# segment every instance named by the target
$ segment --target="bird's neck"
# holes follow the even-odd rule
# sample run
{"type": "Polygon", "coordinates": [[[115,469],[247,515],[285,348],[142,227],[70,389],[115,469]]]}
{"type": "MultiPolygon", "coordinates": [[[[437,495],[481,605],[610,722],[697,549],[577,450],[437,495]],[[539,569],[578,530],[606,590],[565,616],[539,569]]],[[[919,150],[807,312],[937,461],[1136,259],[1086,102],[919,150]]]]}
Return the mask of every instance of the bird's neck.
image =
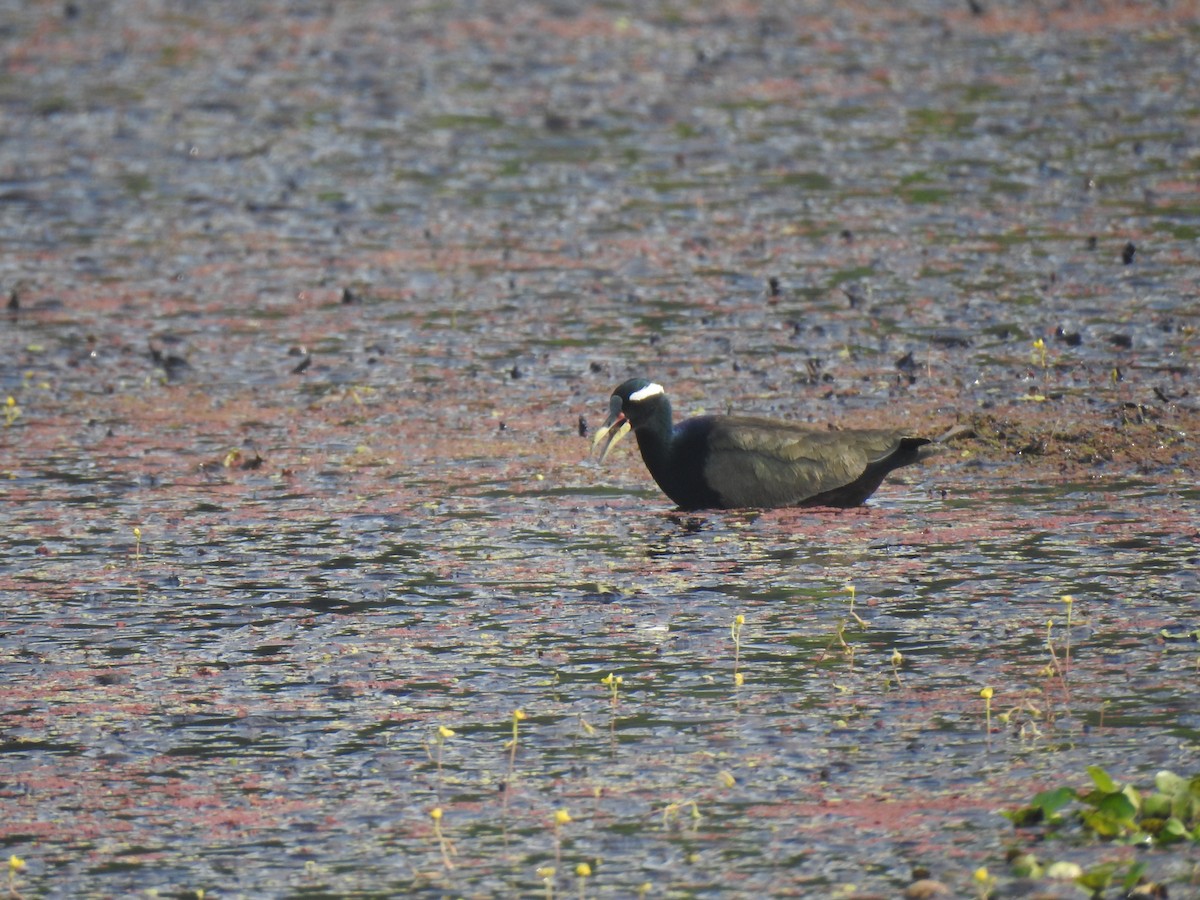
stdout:
{"type": "Polygon", "coordinates": [[[661,486],[665,477],[669,480],[672,468],[671,452],[674,433],[671,408],[669,404],[663,403],[652,418],[637,428],[635,432],[638,444],[643,460],[651,474],[661,486]]]}

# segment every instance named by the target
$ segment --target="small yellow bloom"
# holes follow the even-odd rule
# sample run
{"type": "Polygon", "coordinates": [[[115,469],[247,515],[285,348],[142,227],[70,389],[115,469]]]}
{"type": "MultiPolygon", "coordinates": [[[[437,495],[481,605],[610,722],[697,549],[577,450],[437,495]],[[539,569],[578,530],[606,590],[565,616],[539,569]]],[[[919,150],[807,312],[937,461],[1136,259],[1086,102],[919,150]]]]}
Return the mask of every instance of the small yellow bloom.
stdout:
{"type": "Polygon", "coordinates": [[[902,663],[903,659],[902,654],[898,650],[894,650],[891,658],[891,662],[894,667],[898,667],[902,663]]]}
{"type": "Polygon", "coordinates": [[[722,784],[727,788],[731,788],[736,785],[736,778],[727,770],[721,770],[719,773],[719,778],[722,784]]]}
{"type": "Polygon", "coordinates": [[[734,678],[735,686],[739,687],[743,686],[744,682],[744,675],[741,671],[734,674],[734,678]]]}
{"type": "Polygon", "coordinates": [[[513,713],[513,718],[516,723],[525,719],[526,719],[526,713],[521,709],[516,709],[513,713]]]}
{"type": "Polygon", "coordinates": [[[972,874],[975,881],[983,884],[988,882],[990,878],[989,873],[986,867],[980,867],[972,874]]]}
{"type": "Polygon", "coordinates": [[[571,822],[572,820],[568,810],[565,808],[559,808],[554,815],[555,823],[560,826],[571,822]]]}
{"type": "Polygon", "coordinates": [[[1069,607],[1073,604],[1075,598],[1071,595],[1062,595],[1061,601],[1069,607]]]}
{"type": "Polygon", "coordinates": [[[742,614],[738,614],[734,620],[736,625],[741,626],[745,624],[745,616],[742,614]]]}
{"type": "Polygon", "coordinates": [[[436,822],[440,822],[442,818],[443,814],[443,810],[439,807],[435,807],[430,811],[430,815],[432,819],[436,822]]]}
{"type": "Polygon", "coordinates": [[[582,878],[590,877],[592,874],[592,869],[588,863],[584,862],[577,865],[575,870],[577,875],[582,878]]]}
{"type": "Polygon", "coordinates": [[[536,870],[536,874],[540,877],[546,880],[553,879],[556,873],[556,868],[548,866],[546,867],[541,867],[536,870]]]}
{"type": "Polygon", "coordinates": [[[988,700],[992,699],[994,695],[993,689],[989,686],[990,687],[985,687],[980,691],[980,695],[983,699],[988,700]]]}
{"type": "Polygon", "coordinates": [[[455,731],[443,725],[438,725],[438,732],[441,738],[445,739],[453,736],[457,733],[455,731]]]}
{"type": "MultiPolygon", "coordinates": [[[[15,855],[10,855],[8,863],[10,873],[14,873],[25,868],[26,865],[25,860],[15,855]]],[[[10,397],[10,403],[13,398],[10,397]]]]}

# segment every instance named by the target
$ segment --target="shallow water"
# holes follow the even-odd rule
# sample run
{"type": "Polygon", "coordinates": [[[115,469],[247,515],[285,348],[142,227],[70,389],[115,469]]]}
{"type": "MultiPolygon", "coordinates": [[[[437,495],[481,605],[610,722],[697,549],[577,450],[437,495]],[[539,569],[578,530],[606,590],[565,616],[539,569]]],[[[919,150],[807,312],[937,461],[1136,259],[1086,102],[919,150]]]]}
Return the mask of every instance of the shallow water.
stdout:
{"type": "MultiPolygon", "coordinates": [[[[1035,845],[996,813],[1051,785],[1084,786],[1089,764],[1145,787],[1160,768],[1195,775],[1200,741],[1195,631],[1200,517],[1195,475],[1196,111],[1188,93],[1200,30],[1194,4],[1066,6],[1036,14],[929,2],[709,8],[438,5],[396,18],[386,4],[327,9],[261,4],[202,13],[149,3],[101,11],[24,5],[7,11],[0,170],[1,285],[18,296],[0,331],[0,389],[15,400],[0,434],[4,490],[0,622],[2,847],[29,862],[19,881],[25,896],[159,894],[225,896],[536,896],[551,865],[559,895],[579,892],[574,866],[592,864],[586,895],[701,897],[897,894],[920,866],[965,895],[979,865],[1005,877],[1005,850],[1035,845]],[[579,425],[597,426],[612,386],[635,372],[663,381],[682,415],[733,408],[821,423],[892,423],[931,433],[972,417],[990,427],[923,467],[898,472],[863,510],[679,514],[655,489],[630,446],[597,467],[579,425]],[[437,806],[457,855],[445,866],[429,813],[437,806]],[[993,733],[986,733],[980,687],[995,688],[993,733]],[[570,809],[556,861],[553,812],[570,809]],[[731,624],[743,616],[736,688],[731,624]],[[436,727],[451,727],[437,770],[436,727]],[[621,675],[616,705],[601,678],[621,675]]],[[[1185,897],[1195,876],[1183,851],[1145,851],[1149,874],[1185,897]]],[[[1037,852],[1090,863],[1133,858],[1128,848],[1076,839],[1037,852]]]]}

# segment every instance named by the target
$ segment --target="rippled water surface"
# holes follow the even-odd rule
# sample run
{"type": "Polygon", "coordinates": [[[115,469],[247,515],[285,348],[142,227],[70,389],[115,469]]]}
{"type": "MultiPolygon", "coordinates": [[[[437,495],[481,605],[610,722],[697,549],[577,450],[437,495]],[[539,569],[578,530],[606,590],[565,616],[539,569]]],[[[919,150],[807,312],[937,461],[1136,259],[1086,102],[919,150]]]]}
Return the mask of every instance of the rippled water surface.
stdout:
{"type": "Polygon", "coordinates": [[[15,884],[25,897],[126,896],[897,896],[921,869],[966,897],[981,865],[1002,880],[1011,847],[1090,865],[1139,859],[1177,898],[1198,890],[1190,848],[1135,850],[1082,837],[1044,846],[997,815],[1051,785],[1086,786],[1089,764],[1144,787],[1160,769],[1199,772],[1200,525],[1195,452],[1200,129],[1193,93],[1200,11],[1194,3],[963,4],[927,3],[605,4],[240,4],[4,4],[0,89],[0,286],[11,299],[0,329],[2,526],[0,545],[0,848],[27,861],[15,884]],[[736,409],[818,423],[893,425],[932,434],[963,422],[975,432],[923,467],[899,471],[862,510],[678,513],[653,485],[631,446],[597,467],[587,452],[613,386],[634,373],[664,382],[680,415],[736,409]],[[995,689],[990,734],[980,689],[995,689]]]}

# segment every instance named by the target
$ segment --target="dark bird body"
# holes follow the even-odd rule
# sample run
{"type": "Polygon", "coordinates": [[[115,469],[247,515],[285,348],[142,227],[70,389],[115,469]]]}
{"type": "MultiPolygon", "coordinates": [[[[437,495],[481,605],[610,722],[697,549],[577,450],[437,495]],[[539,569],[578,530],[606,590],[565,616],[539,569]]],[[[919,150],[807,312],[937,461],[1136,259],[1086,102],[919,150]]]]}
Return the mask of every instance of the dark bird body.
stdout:
{"type": "Polygon", "coordinates": [[[645,466],[664,493],[682,509],[804,507],[851,507],[861,505],[893,469],[916,462],[934,452],[929,439],[885,430],[822,431],[784,421],[750,417],[705,415],[673,425],[671,406],[661,386],[643,379],[632,379],[619,386],[611,397],[609,418],[596,435],[594,445],[609,436],[602,457],[630,430],[634,431],[645,466]]]}

